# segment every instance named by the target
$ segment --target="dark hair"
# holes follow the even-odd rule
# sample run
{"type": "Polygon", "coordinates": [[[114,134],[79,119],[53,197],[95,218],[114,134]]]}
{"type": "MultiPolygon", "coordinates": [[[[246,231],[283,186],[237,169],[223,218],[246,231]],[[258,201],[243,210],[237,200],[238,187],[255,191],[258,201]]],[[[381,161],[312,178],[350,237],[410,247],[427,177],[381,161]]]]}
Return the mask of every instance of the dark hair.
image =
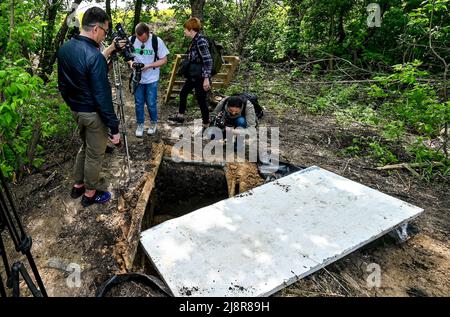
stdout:
{"type": "Polygon", "coordinates": [[[142,36],[144,34],[148,34],[150,33],[150,29],[149,27],[146,23],[142,22],[141,22],[136,25],[135,31],[137,35],[142,36]]]}
{"type": "Polygon", "coordinates": [[[111,20],[108,14],[102,9],[98,7],[94,7],[87,9],[83,16],[82,21],[82,26],[83,30],[88,31],[90,31],[95,23],[104,24],[108,21],[109,23],[111,20]]]}
{"type": "Polygon", "coordinates": [[[243,106],[243,104],[242,99],[237,96],[229,96],[227,100],[227,107],[235,107],[242,108],[243,106]]]}
{"type": "Polygon", "coordinates": [[[199,32],[201,28],[201,23],[200,19],[196,18],[197,17],[193,17],[189,19],[184,23],[184,28],[188,30],[189,31],[194,30],[195,32],[199,32]]]}

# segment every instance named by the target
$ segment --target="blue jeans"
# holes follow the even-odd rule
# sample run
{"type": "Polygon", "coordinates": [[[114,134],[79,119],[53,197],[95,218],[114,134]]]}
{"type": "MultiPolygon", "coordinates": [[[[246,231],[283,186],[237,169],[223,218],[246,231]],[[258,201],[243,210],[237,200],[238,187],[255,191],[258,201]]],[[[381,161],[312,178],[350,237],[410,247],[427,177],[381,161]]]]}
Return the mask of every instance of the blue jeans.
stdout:
{"type": "Polygon", "coordinates": [[[247,124],[246,120],[244,116],[240,116],[236,118],[230,120],[230,125],[231,125],[235,128],[241,127],[242,128],[247,128],[247,124]]]}
{"type": "Polygon", "coordinates": [[[139,84],[135,92],[135,104],[137,124],[143,124],[145,120],[144,104],[147,104],[147,108],[150,116],[150,121],[155,123],[158,121],[157,104],[158,81],[148,84],[139,84]]]}

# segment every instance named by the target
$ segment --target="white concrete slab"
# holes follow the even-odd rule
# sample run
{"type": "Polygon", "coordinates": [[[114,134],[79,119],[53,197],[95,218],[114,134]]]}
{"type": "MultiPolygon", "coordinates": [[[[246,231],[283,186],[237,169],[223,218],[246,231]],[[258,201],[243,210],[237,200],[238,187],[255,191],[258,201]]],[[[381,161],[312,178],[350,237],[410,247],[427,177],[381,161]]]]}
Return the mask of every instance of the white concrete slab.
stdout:
{"type": "Polygon", "coordinates": [[[417,207],[317,167],[312,167],[254,189],[239,196],[222,201],[151,228],[142,233],[141,242],[147,254],[175,296],[267,296],[339,259],[390,231],[395,227],[418,216],[424,210],[417,207]]]}

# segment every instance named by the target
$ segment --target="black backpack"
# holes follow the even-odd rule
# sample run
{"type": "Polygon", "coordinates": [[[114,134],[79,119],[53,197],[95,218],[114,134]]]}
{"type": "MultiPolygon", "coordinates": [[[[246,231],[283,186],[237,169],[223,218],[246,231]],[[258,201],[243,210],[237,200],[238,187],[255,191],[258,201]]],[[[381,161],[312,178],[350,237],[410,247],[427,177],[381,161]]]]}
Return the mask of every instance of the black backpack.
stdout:
{"type": "MultiPolygon", "coordinates": [[[[152,44],[152,48],[154,52],[154,62],[155,62],[159,59],[158,56],[158,40],[157,36],[153,33],[151,33],[152,39],[151,38],[152,44]]],[[[136,40],[136,35],[132,35],[131,39],[131,43],[133,46],[134,48],[134,44],[136,40]]],[[[153,69],[155,69],[154,67],[153,69]]]]}
{"type": "Polygon", "coordinates": [[[252,93],[245,92],[243,93],[238,93],[231,95],[240,97],[244,104],[245,106],[248,100],[249,101],[253,104],[255,111],[255,113],[258,119],[262,118],[264,114],[263,112],[263,108],[260,105],[258,101],[258,99],[256,95],[252,93]]]}

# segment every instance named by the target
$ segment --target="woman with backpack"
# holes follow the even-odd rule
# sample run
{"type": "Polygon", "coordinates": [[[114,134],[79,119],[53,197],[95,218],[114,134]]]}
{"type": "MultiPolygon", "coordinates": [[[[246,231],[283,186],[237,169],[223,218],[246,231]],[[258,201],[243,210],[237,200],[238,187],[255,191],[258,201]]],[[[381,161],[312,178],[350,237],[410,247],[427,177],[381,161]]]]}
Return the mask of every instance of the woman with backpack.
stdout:
{"type": "Polygon", "coordinates": [[[201,23],[198,18],[189,18],[184,25],[184,32],[185,36],[192,39],[189,49],[187,59],[183,62],[182,67],[183,74],[186,80],[180,92],[180,98],[179,111],[176,115],[169,117],[169,120],[178,123],[183,123],[186,110],[187,100],[188,95],[194,88],[196,98],[202,114],[203,128],[209,127],[209,111],[207,101],[207,93],[211,88],[211,79],[213,64],[212,57],[209,48],[208,40],[200,33],[201,23]]]}

